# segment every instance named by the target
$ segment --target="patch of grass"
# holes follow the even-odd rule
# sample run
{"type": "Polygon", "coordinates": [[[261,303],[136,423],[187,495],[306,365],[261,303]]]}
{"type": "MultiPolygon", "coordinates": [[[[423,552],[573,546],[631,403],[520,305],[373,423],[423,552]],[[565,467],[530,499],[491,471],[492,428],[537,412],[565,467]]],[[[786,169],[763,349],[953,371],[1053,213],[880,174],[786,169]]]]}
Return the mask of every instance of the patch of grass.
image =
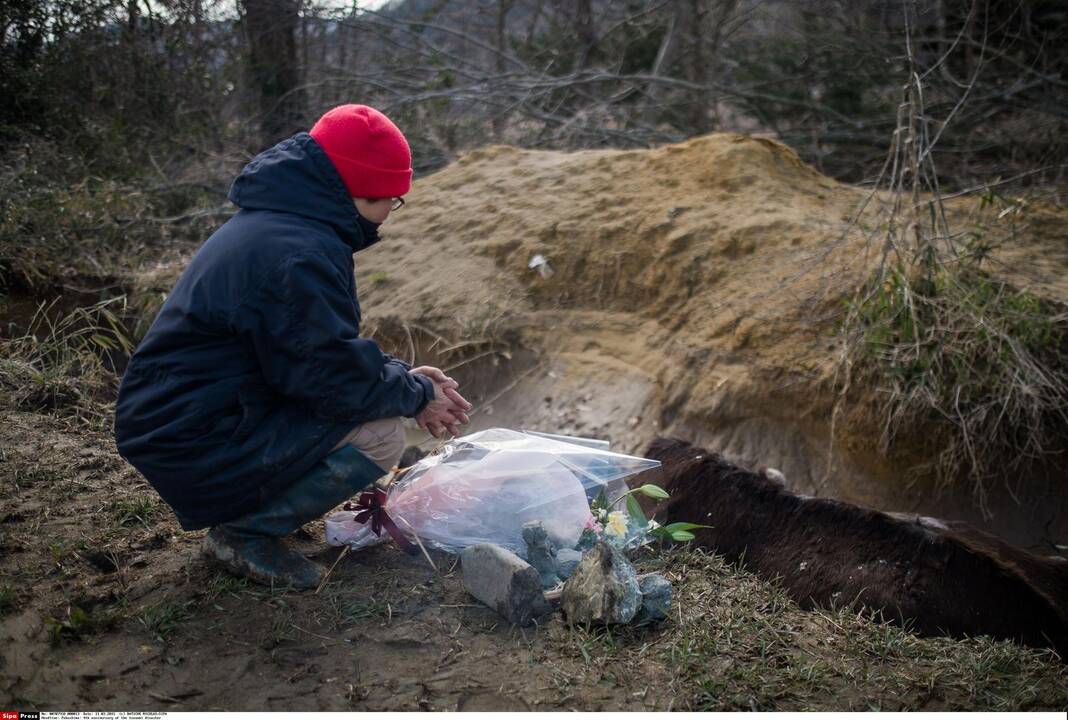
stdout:
{"type": "Polygon", "coordinates": [[[368,281],[373,285],[384,285],[390,281],[390,276],[385,271],[378,271],[371,273],[368,277],[368,281]]]}
{"type": "Polygon", "coordinates": [[[677,548],[641,562],[641,570],[664,572],[675,584],[670,618],[659,625],[639,628],[626,626],[609,630],[562,626],[551,644],[578,662],[569,673],[577,686],[612,678],[629,691],[661,687],[662,701],[679,710],[768,710],[1063,709],[1068,703],[1068,671],[1052,652],[985,638],[960,640],[944,637],[920,637],[899,626],[845,608],[801,610],[776,583],[765,582],[699,549],[677,548]]]}
{"type": "Polygon", "coordinates": [[[345,589],[344,584],[328,584],[323,594],[329,614],[329,619],[338,630],[365,621],[387,617],[388,612],[386,602],[375,598],[357,597],[345,589]]]}
{"type": "Polygon", "coordinates": [[[599,627],[595,626],[569,625],[569,638],[574,647],[579,653],[587,665],[596,662],[602,663],[612,658],[625,647],[618,633],[614,633],[610,626],[599,627]]]}
{"type": "Polygon", "coordinates": [[[61,541],[49,544],[48,549],[53,562],[58,566],[62,566],[65,560],[76,555],[83,546],[82,541],[68,542],[61,541]]]}
{"type": "Polygon", "coordinates": [[[293,611],[280,596],[271,598],[268,604],[274,610],[270,627],[266,632],[262,641],[262,646],[266,649],[271,649],[290,639],[294,630],[293,621],[293,611]]]}
{"type": "Polygon", "coordinates": [[[35,485],[50,489],[49,495],[53,495],[65,478],[56,469],[53,463],[42,462],[40,458],[30,457],[28,453],[12,448],[0,449],[0,496],[14,498],[22,497],[32,491],[35,485]]]}
{"type": "Polygon", "coordinates": [[[171,599],[147,608],[139,615],[138,620],[159,642],[164,643],[187,621],[195,615],[195,601],[178,599],[171,599]]]}
{"type": "Polygon", "coordinates": [[[26,453],[18,450],[12,450],[10,456],[5,452],[4,459],[10,469],[9,478],[21,485],[34,485],[40,483],[51,483],[61,480],[61,473],[57,471],[54,465],[44,462],[40,458],[28,457],[26,453]]]}
{"type": "Polygon", "coordinates": [[[98,634],[114,627],[123,617],[124,602],[109,604],[84,596],[75,599],[67,605],[62,613],[45,617],[44,622],[49,631],[52,644],[57,645],[66,640],[79,640],[89,636],[98,634]]]}
{"type": "Polygon", "coordinates": [[[59,644],[64,638],[77,639],[97,632],[97,623],[94,617],[88,612],[77,606],[67,608],[66,616],[58,618],[46,617],[45,622],[49,629],[53,644],[59,644]]]}
{"type": "Polygon", "coordinates": [[[111,367],[110,358],[114,355],[131,352],[132,344],[123,327],[125,297],[121,296],[63,313],[58,310],[56,301],[41,304],[30,320],[25,332],[13,338],[0,340],[0,386],[8,404],[17,409],[35,412],[44,412],[81,419],[96,429],[104,429],[110,426],[112,400],[119,381],[111,367]]]}
{"type": "Polygon", "coordinates": [[[157,499],[147,494],[140,494],[124,498],[113,503],[110,507],[110,516],[117,525],[126,527],[138,524],[148,528],[153,520],[161,514],[162,510],[157,499]]]}
{"type": "Polygon", "coordinates": [[[885,418],[884,448],[889,448],[896,437],[923,428],[935,457],[934,470],[947,483],[967,473],[981,502],[990,479],[1016,477],[1031,463],[1063,450],[1068,423],[1068,315],[1050,303],[993,278],[973,266],[964,265],[942,266],[919,278],[897,268],[853,310],[861,329],[856,355],[859,366],[877,373],[885,418]]]}
{"type": "Polygon", "coordinates": [[[209,600],[214,600],[225,595],[232,595],[236,597],[242,592],[248,589],[249,585],[249,581],[244,578],[240,578],[225,572],[219,571],[209,580],[207,588],[207,596],[209,600]]]}

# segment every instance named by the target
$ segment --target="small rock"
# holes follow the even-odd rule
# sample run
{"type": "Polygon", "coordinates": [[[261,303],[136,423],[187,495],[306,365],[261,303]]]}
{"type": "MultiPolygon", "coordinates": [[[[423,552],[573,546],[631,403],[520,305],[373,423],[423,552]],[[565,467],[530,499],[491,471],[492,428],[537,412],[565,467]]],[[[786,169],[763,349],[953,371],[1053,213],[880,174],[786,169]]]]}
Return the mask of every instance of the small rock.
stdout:
{"type": "Polygon", "coordinates": [[[786,484],[786,479],[784,474],[780,470],[773,468],[761,466],[758,470],[758,474],[763,474],[766,478],[784,488],[786,484]]]}
{"type": "Polygon", "coordinates": [[[565,580],[570,577],[581,560],[583,555],[581,551],[567,548],[562,548],[556,552],[557,572],[561,579],[565,580]]]}
{"type": "Polygon", "coordinates": [[[403,468],[407,468],[413,466],[425,457],[428,453],[417,446],[412,445],[405,448],[398,462],[398,467],[403,468]]]}
{"type": "Polygon", "coordinates": [[[634,620],[635,624],[642,625],[666,619],[671,606],[672,592],[672,584],[660,574],[651,574],[643,577],[638,581],[642,595],[642,605],[634,620]]]}
{"type": "Polygon", "coordinates": [[[466,547],[461,554],[461,565],[464,585],[470,594],[497,612],[514,625],[528,625],[539,615],[549,612],[552,608],[545,599],[538,573],[534,568],[510,551],[492,544],[480,544],[466,547]]]}
{"type": "Polygon", "coordinates": [[[549,588],[559,584],[561,580],[558,571],[555,546],[549,538],[545,529],[540,521],[531,521],[523,525],[522,536],[527,546],[527,561],[538,571],[542,588],[549,588]]]}
{"type": "Polygon", "coordinates": [[[633,619],[642,603],[641,591],[635,570],[620,550],[601,542],[586,552],[572,575],[564,585],[562,596],[562,607],[571,623],[628,623],[633,619]]]}

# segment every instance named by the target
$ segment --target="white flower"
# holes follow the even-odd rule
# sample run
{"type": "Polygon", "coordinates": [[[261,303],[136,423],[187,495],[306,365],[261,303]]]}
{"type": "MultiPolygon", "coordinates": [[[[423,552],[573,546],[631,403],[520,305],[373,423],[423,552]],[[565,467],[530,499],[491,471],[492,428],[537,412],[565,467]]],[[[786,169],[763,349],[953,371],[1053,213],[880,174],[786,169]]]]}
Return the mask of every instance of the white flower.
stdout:
{"type": "Polygon", "coordinates": [[[613,511],[608,516],[608,520],[605,529],[606,534],[616,537],[622,537],[626,534],[628,525],[626,514],[621,511],[613,511]]]}

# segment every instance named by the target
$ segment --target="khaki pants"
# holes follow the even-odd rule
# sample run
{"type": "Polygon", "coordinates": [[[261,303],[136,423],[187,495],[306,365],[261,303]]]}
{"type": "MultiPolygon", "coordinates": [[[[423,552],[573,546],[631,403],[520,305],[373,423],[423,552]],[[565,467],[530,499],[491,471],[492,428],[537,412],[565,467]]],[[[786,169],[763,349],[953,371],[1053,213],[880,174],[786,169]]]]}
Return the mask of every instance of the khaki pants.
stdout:
{"type": "Polygon", "coordinates": [[[335,446],[334,451],[347,444],[354,447],[387,472],[398,464],[405,447],[405,434],[401,417],[381,419],[357,425],[335,446]]]}

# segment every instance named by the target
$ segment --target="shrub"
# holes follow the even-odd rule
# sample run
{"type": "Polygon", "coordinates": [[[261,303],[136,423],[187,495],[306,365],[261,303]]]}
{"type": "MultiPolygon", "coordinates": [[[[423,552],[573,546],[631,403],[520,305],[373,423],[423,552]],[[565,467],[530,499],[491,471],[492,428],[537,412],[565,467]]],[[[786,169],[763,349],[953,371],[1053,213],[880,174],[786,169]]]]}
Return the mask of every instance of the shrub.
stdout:
{"type": "Polygon", "coordinates": [[[933,129],[925,101],[928,72],[914,54],[915,36],[905,43],[909,73],[898,110],[890,151],[869,201],[875,203],[880,221],[870,239],[881,247],[882,260],[871,282],[857,291],[844,323],[846,346],[841,371],[843,398],[858,372],[877,390],[875,404],[881,416],[883,450],[888,450],[900,437],[932,457],[917,469],[933,469],[942,485],[967,477],[982,509],[991,479],[1019,478],[1068,448],[1068,314],[1062,306],[1019,289],[987,272],[988,257],[1001,241],[1018,242],[1026,202],[1006,201],[988,189],[979,201],[963,201],[979,211],[965,223],[943,203],[933,150],[949,122],[933,129]],[[984,213],[993,215],[996,222],[983,225],[984,213]]]}
{"type": "Polygon", "coordinates": [[[900,267],[892,269],[868,297],[853,308],[861,330],[857,349],[860,366],[874,373],[881,394],[880,405],[885,413],[883,444],[887,449],[898,434],[927,433],[925,446],[937,453],[931,463],[942,482],[950,482],[967,473],[982,505],[990,479],[1015,477],[1064,448],[1068,429],[1068,318],[1064,309],[987,274],[973,261],[953,266],[939,263],[931,273],[917,276],[900,267]]]}

